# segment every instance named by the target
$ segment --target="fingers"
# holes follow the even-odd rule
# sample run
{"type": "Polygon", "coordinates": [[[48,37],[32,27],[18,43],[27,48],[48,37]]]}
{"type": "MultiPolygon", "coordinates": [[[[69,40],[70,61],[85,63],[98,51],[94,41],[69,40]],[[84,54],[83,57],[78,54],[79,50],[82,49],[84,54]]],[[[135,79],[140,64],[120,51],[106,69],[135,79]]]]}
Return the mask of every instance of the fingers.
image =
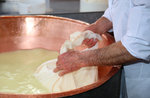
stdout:
{"type": "Polygon", "coordinates": [[[106,46],[111,44],[115,42],[115,40],[113,36],[107,33],[103,33],[105,34],[102,34],[102,39],[104,43],[105,41],[106,46]]]}
{"type": "Polygon", "coordinates": [[[93,47],[98,41],[97,37],[96,39],[92,38],[90,42],[90,45],[93,47]]]}
{"type": "Polygon", "coordinates": [[[56,68],[52,71],[57,72],[59,71],[62,70],[61,65],[64,61],[63,56],[63,54],[58,57],[58,61],[56,63],[56,68]]]}
{"type": "Polygon", "coordinates": [[[56,66],[60,65],[66,61],[64,60],[68,59],[66,57],[70,56],[72,52],[75,52],[71,50],[69,50],[69,51],[62,54],[58,56],[58,61],[56,62],[56,66]]]}
{"type": "Polygon", "coordinates": [[[94,23],[90,25],[85,29],[85,31],[88,30],[95,32],[97,31],[96,28],[96,24],[94,23]]]}
{"type": "Polygon", "coordinates": [[[59,76],[64,76],[66,74],[72,72],[70,71],[66,70],[61,72],[60,71],[59,76]]]}
{"type": "Polygon", "coordinates": [[[56,72],[60,71],[60,69],[56,67],[53,71],[53,72],[57,73],[56,72]]]}
{"type": "Polygon", "coordinates": [[[53,70],[55,73],[61,70],[64,70],[60,67],[62,66],[58,66],[53,70]]]}
{"type": "Polygon", "coordinates": [[[81,68],[75,68],[71,70],[64,70],[59,73],[59,76],[62,76],[66,74],[70,73],[79,69],[81,68]]]}
{"type": "Polygon", "coordinates": [[[89,47],[87,48],[90,48],[94,46],[98,41],[98,39],[91,38],[91,39],[86,38],[83,42],[82,44],[86,44],[85,45],[89,47]]]}
{"type": "Polygon", "coordinates": [[[88,44],[88,48],[89,48],[93,47],[96,43],[93,38],[91,39],[90,40],[88,44]]]}
{"type": "Polygon", "coordinates": [[[62,70],[59,74],[59,76],[62,76],[72,71],[68,70],[63,70],[59,68],[60,67],[56,67],[54,70],[55,73],[60,71],[61,70],[62,70]]]}
{"type": "Polygon", "coordinates": [[[69,51],[58,56],[58,61],[56,63],[56,68],[52,71],[57,72],[61,70],[65,70],[63,69],[67,68],[68,63],[66,62],[68,62],[67,57],[69,57],[73,55],[72,53],[75,51],[70,51],[72,50],[69,51]]]}
{"type": "Polygon", "coordinates": [[[103,39],[108,40],[107,36],[104,34],[102,34],[102,38],[105,38],[103,39]]]}
{"type": "Polygon", "coordinates": [[[82,44],[86,44],[85,45],[91,40],[87,38],[84,40],[83,40],[82,44]]]}
{"type": "Polygon", "coordinates": [[[102,36],[107,40],[113,42],[115,42],[115,40],[113,36],[108,33],[104,33],[102,36]]]}

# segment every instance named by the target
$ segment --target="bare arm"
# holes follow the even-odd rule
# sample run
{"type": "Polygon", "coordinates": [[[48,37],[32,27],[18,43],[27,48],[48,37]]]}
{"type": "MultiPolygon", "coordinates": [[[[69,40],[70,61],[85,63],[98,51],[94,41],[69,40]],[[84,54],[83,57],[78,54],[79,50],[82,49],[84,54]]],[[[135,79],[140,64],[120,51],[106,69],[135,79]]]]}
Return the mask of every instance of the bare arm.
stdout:
{"type": "MultiPolygon", "coordinates": [[[[80,69],[82,67],[94,65],[96,66],[103,65],[119,65],[127,63],[137,61],[135,60],[139,60],[138,59],[132,56],[121,43],[122,42],[116,42],[106,47],[99,49],[88,51],[81,52],[77,51],[70,51],[63,54],[58,57],[57,66],[54,71],[57,72],[61,70],[62,70],[59,75],[61,76],[67,73],[80,69]]],[[[102,34],[105,33],[112,28],[112,23],[107,18],[103,17],[100,18],[100,19],[88,27],[87,29],[92,31],[96,33],[102,34]]]]}
{"type": "Polygon", "coordinates": [[[108,18],[102,17],[100,18],[96,21],[96,22],[92,24],[87,28],[86,29],[86,30],[90,30],[96,33],[100,34],[105,33],[111,29],[112,29],[112,22],[107,19],[108,18]]]}
{"type": "Polygon", "coordinates": [[[120,65],[131,62],[137,61],[138,59],[132,56],[124,47],[121,43],[122,42],[116,42],[104,48],[93,50],[81,52],[75,51],[70,51],[63,54],[58,57],[58,60],[56,69],[53,71],[57,72],[61,70],[62,70],[59,75],[61,76],[67,73],[80,69],[81,67],[90,66],[110,65],[120,65]]]}
{"type": "MultiPolygon", "coordinates": [[[[130,62],[135,61],[138,59],[134,57],[126,50],[126,49],[122,44],[120,41],[115,43],[114,43],[104,48],[93,50],[89,52],[89,51],[84,52],[83,55],[85,57],[89,57],[85,59],[88,61],[88,63],[92,65],[92,64],[97,65],[118,65],[130,62]],[[90,57],[92,58],[89,58],[90,57]]],[[[112,30],[112,22],[107,19],[108,18],[102,17],[99,19],[94,23],[90,25],[87,29],[91,30],[96,33],[102,34],[108,32],[111,28],[112,30]]]]}
{"type": "Polygon", "coordinates": [[[89,51],[85,51],[83,54],[85,60],[89,62],[86,62],[91,65],[118,65],[127,63],[137,61],[135,60],[139,60],[138,59],[132,56],[121,43],[120,41],[115,43],[114,43],[104,48],[94,50],[87,52],[89,51]],[[92,58],[89,58],[90,56],[92,58]],[[87,56],[88,58],[86,58],[87,56]]]}

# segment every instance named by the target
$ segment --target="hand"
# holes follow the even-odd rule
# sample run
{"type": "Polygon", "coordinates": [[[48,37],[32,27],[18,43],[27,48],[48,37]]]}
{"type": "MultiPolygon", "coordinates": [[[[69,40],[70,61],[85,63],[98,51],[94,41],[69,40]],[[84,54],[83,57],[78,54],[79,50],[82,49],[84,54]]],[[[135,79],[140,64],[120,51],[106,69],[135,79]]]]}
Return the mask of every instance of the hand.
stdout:
{"type": "MultiPolygon", "coordinates": [[[[101,35],[102,39],[101,41],[98,41],[98,39],[95,40],[93,38],[92,39],[85,39],[80,47],[80,51],[82,49],[83,50],[84,48],[81,48],[81,46],[84,46],[85,47],[86,46],[87,48],[90,48],[93,47],[98,42],[98,46],[99,46],[99,48],[103,48],[115,42],[114,37],[112,36],[109,33],[105,33],[101,35]],[[84,46],[84,45],[86,45],[84,46]]],[[[79,49],[78,47],[76,50],[79,49]]]]}
{"type": "Polygon", "coordinates": [[[83,44],[87,46],[88,48],[92,48],[91,47],[95,46],[95,45],[98,41],[98,39],[91,38],[91,39],[86,38],[82,43],[83,44]]]}
{"type": "Polygon", "coordinates": [[[85,55],[80,52],[71,50],[72,51],[69,51],[63,54],[58,57],[58,60],[56,64],[57,67],[54,69],[54,72],[62,71],[59,73],[59,76],[63,76],[63,75],[77,70],[81,68],[82,67],[88,66],[88,64],[86,64],[87,59],[86,61],[84,57],[84,56],[85,55]]]}
{"type": "Polygon", "coordinates": [[[96,22],[95,22],[88,26],[85,30],[90,30],[94,32],[95,33],[97,33],[101,35],[102,34],[108,32],[111,28],[112,30],[112,22],[106,18],[104,17],[99,18],[96,22]]]}
{"type": "Polygon", "coordinates": [[[115,40],[113,36],[108,33],[105,33],[101,35],[102,39],[103,40],[99,42],[99,48],[103,48],[115,42],[115,40]]]}
{"type": "Polygon", "coordinates": [[[81,51],[87,48],[91,48],[91,47],[95,46],[95,45],[98,41],[98,39],[90,38],[92,39],[86,38],[87,39],[83,40],[82,44],[78,46],[74,47],[74,50],[79,51],[81,51]]]}
{"type": "Polygon", "coordinates": [[[96,28],[96,24],[94,23],[91,24],[85,29],[86,30],[84,31],[89,30],[96,33],[97,32],[96,28]]]}

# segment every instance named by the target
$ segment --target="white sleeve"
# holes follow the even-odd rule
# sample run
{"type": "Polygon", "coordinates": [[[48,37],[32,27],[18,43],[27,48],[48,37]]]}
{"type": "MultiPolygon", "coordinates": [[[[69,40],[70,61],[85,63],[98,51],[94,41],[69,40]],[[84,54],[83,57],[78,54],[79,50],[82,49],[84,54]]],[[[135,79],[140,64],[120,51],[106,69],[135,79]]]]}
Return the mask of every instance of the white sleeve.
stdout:
{"type": "Polygon", "coordinates": [[[111,21],[112,23],[111,13],[110,12],[110,8],[107,8],[105,12],[104,13],[103,17],[104,17],[111,21]]]}
{"type": "MultiPolygon", "coordinates": [[[[110,8],[107,8],[103,16],[104,17],[108,19],[108,20],[112,22],[111,13],[110,12],[110,8]]],[[[113,28],[108,31],[109,32],[113,32],[113,28]]]]}
{"type": "Polygon", "coordinates": [[[132,55],[138,58],[143,59],[149,61],[150,61],[150,0],[132,0],[133,5],[133,9],[132,7],[129,13],[129,17],[128,21],[127,32],[126,34],[121,41],[122,43],[125,47],[131,54],[132,55]]]}
{"type": "MultiPolygon", "coordinates": [[[[109,6],[105,11],[102,17],[104,17],[108,19],[108,20],[112,22],[111,12],[112,0],[108,0],[108,4],[109,6]]],[[[107,32],[113,32],[113,27],[112,29],[107,32]]]]}

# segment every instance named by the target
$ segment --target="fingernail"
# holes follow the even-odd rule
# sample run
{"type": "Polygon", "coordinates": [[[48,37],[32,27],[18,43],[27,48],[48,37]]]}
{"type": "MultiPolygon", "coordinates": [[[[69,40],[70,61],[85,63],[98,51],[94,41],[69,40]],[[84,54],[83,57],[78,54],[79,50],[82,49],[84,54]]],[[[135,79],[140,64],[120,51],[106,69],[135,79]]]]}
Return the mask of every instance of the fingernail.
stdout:
{"type": "Polygon", "coordinates": [[[53,72],[55,72],[55,73],[59,71],[58,69],[54,69],[53,72]]]}
{"type": "Polygon", "coordinates": [[[59,72],[59,76],[62,77],[64,75],[60,73],[59,72]]]}
{"type": "Polygon", "coordinates": [[[102,37],[106,39],[107,40],[108,40],[107,36],[104,34],[102,34],[102,37]]]}

